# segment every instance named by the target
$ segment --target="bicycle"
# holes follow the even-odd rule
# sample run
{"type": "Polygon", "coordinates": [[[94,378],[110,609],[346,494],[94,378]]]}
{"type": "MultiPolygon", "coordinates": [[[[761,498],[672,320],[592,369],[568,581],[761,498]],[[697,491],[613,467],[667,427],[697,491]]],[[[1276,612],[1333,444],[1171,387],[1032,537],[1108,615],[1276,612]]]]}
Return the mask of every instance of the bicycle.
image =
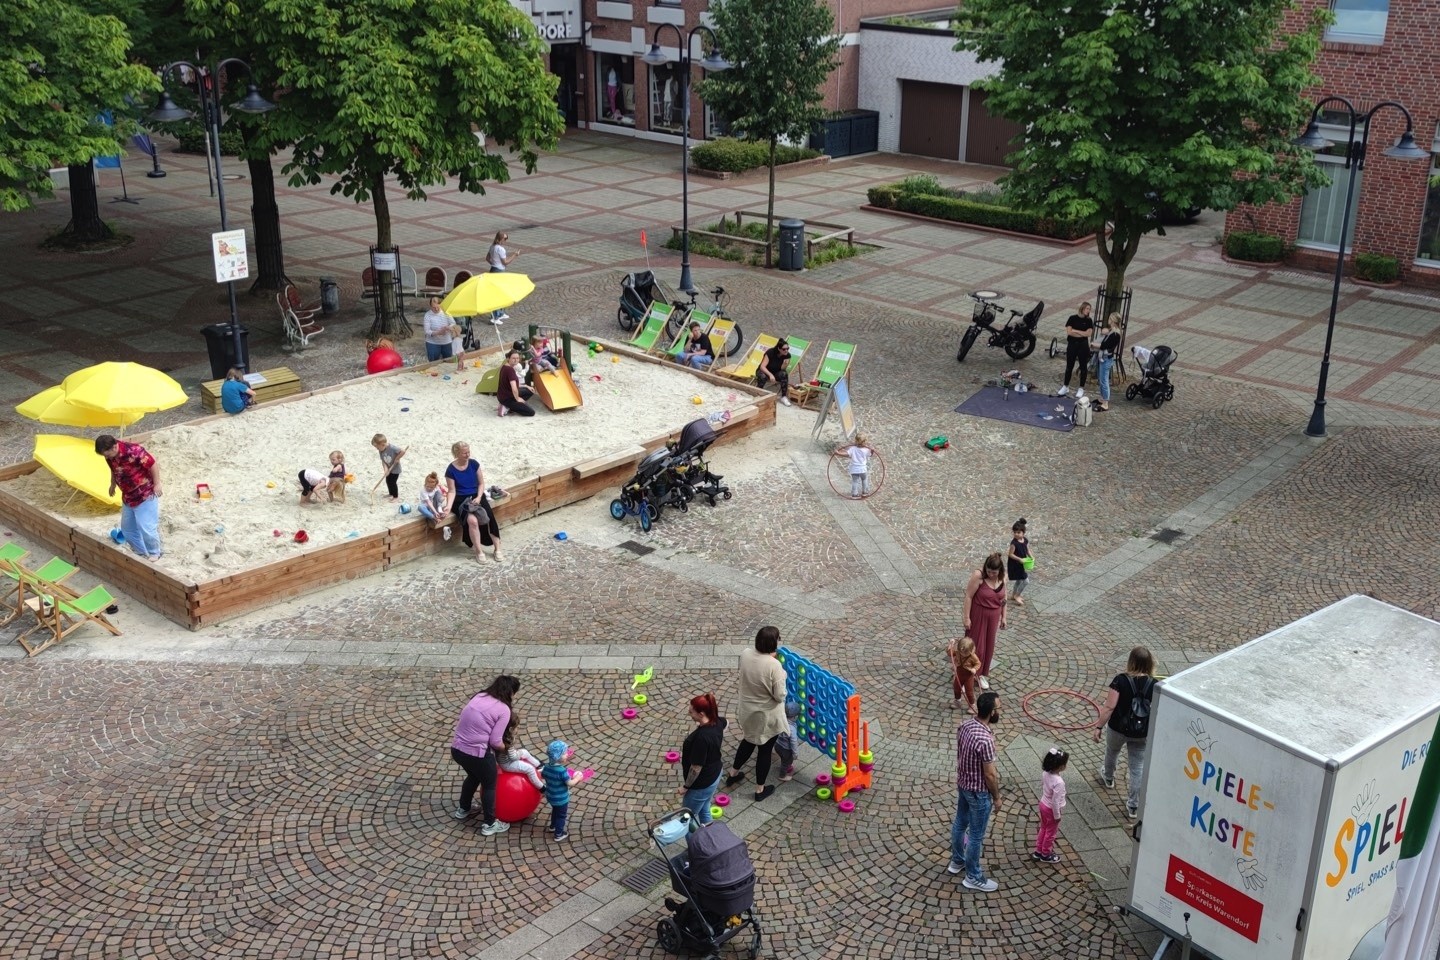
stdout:
{"type": "MultiPolygon", "coordinates": [[[[726,340],[722,353],[729,356],[738,354],[744,342],[743,332],[739,324],[726,314],[723,303],[726,290],[718,285],[711,292],[712,303],[706,311],[714,321],[731,320],[734,324],[726,340]]],[[[667,324],[665,334],[672,343],[688,324],[692,312],[696,310],[698,291],[691,290],[688,294],[688,303],[675,303],[675,308],[667,324]]]]}

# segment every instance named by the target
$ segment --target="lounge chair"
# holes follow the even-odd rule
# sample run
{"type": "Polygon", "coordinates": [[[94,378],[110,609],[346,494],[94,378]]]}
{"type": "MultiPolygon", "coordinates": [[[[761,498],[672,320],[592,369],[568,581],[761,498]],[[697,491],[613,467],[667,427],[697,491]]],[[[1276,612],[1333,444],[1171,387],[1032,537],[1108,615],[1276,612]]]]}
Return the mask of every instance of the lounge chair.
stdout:
{"type": "Polygon", "coordinates": [[[665,354],[666,357],[673,360],[679,357],[688,341],[691,323],[699,323],[703,333],[708,335],[714,322],[713,316],[707,312],[696,309],[690,311],[678,334],[665,354]]]}
{"type": "Polygon", "coordinates": [[[709,334],[711,345],[716,358],[716,364],[721,364],[728,359],[727,347],[729,339],[735,328],[736,322],[732,319],[722,317],[712,321],[709,334]]]}
{"type": "Polygon", "coordinates": [[[855,345],[839,341],[831,340],[826,346],[813,379],[797,386],[798,399],[802,406],[808,406],[813,401],[819,402],[834,386],[840,380],[847,376],[856,351],[855,345]]]}
{"type": "Polygon", "coordinates": [[[647,353],[653,351],[670,318],[674,308],[672,304],[658,302],[652,303],[643,327],[634,339],[630,341],[625,345],[647,353]]]}
{"type": "Polygon", "coordinates": [[[5,596],[4,603],[0,606],[5,612],[4,619],[0,619],[0,626],[8,625],[25,612],[27,595],[32,598],[38,595],[39,587],[43,584],[55,585],[61,583],[77,571],[77,567],[60,557],[54,557],[39,569],[31,572],[19,562],[25,551],[21,550],[19,557],[0,557],[0,575],[12,581],[4,586],[5,596]]]}
{"type": "Polygon", "coordinates": [[[772,335],[762,333],[758,335],[741,362],[723,367],[715,371],[720,375],[747,382],[753,380],[757,373],[767,351],[775,347],[780,339],[772,335]]]}
{"type": "Polygon", "coordinates": [[[36,625],[18,636],[17,640],[27,652],[27,656],[34,656],[59,642],[88,623],[94,623],[115,636],[121,635],[121,631],[105,617],[105,610],[116,601],[105,586],[98,586],[79,596],[58,584],[46,584],[42,581],[39,586],[40,594],[26,601],[26,607],[32,610],[36,619],[36,625]],[[37,634],[39,639],[31,641],[30,637],[37,634]]]}

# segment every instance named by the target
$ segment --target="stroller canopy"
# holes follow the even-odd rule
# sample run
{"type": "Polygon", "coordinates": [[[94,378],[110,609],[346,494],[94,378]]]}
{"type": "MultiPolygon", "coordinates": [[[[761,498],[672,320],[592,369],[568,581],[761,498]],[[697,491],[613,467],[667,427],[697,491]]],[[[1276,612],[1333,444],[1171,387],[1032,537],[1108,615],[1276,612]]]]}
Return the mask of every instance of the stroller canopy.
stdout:
{"type": "Polygon", "coordinates": [[[693,420],[683,428],[676,449],[677,453],[687,454],[698,450],[702,450],[715,440],[716,436],[715,432],[707,419],[702,419],[693,420]]]}
{"type": "Polygon", "coordinates": [[[753,881],[755,874],[744,841],[738,837],[724,823],[714,823],[688,836],[687,841],[690,880],[696,885],[714,890],[730,888],[753,881]]]}

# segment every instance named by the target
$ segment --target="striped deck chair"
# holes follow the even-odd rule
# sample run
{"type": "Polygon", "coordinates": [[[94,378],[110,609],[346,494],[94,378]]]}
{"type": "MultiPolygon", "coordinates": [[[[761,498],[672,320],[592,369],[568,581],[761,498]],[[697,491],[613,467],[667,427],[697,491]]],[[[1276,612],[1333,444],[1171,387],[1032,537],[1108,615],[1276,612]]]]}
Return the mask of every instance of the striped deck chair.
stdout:
{"type": "Polygon", "coordinates": [[[0,626],[8,625],[25,612],[27,596],[36,597],[41,584],[58,585],[77,571],[77,567],[60,557],[53,558],[37,570],[31,571],[22,566],[19,562],[26,552],[21,550],[18,557],[0,557],[0,576],[6,577],[10,582],[4,584],[4,600],[0,607],[5,613],[4,618],[0,620],[0,626]]]}
{"type": "Polygon", "coordinates": [[[653,352],[667,324],[674,309],[673,305],[657,301],[652,303],[644,324],[637,336],[626,345],[646,353],[653,352]]]}
{"type": "Polygon", "coordinates": [[[837,382],[847,376],[856,351],[856,345],[832,340],[826,346],[824,354],[820,357],[818,367],[813,378],[797,387],[798,399],[802,406],[809,406],[813,402],[819,403],[837,382]]]}
{"type": "Polygon", "coordinates": [[[766,352],[778,344],[780,338],[763,333],[758,335],[741,362],[725,366],[717,371],[720,375],[747,382],[753,380],[764,358],[766,352]]]}
{"type": "Polygon", "coordinates": [[[688,341],[691,323],[699,323],[702,333],[708,334],[714,322],[713,314],[696,309],[690,312],[685,323],[681,325],[679,333],[664,354],[666,358],[673,360],[677,359],[688,341]]]}
{"type": "Polygon", "coordinates": [[[736,323],[733,319],[721,317],[712,321],[709,334],[711,345],[717,361],[712,366],[721,364],[728,359],[728,354],[726,349],[730,336],[734,332],[736,323]]]}
{"type": "Polygon", "coordinates": [[[40,584],[41,595],[26,602],[26,607],[33,609],[37,624],[15,638],[31,657],[59,643],[66,637],[89,623],[94,623],[115,636],[121,636],[121,631],[105,617],[105,610],[116,601],[105,586],[98,586],[78,596],[61,585],[40,584]],[[30,637],[37,634],[37,639],[33,642],[30,637]]]}

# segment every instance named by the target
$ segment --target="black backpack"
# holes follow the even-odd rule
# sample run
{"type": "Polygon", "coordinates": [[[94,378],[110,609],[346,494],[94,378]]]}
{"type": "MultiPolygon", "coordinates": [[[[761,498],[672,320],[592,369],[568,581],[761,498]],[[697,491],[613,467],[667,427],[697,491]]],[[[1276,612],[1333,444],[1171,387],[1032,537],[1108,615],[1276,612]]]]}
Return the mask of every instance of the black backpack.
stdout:
{"type": "Polygon", "coordinates": [[[1143,739],[1147,737],[1150,712],[1150,700],[1153,689],[1154,680],[1147,677],[1143,685],[1137,689],[1135,679],[1127,675],[1126,679],[1130,685],[1132,695],[1128,713],[1119,721],[1119,732],[1130,739],[1143,739]]]}

